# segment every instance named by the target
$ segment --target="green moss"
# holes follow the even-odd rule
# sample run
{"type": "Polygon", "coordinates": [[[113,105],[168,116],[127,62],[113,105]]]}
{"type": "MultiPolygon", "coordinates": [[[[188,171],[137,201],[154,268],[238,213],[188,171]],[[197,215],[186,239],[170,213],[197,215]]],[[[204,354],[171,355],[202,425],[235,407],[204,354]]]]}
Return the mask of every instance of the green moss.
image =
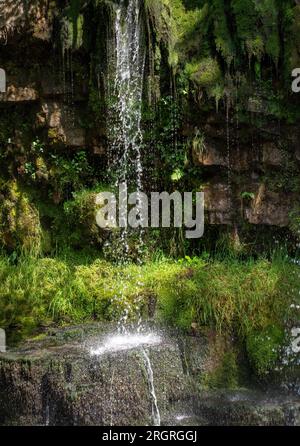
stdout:
{"type": "Polygon", "coordinates": [[[211,58],[207,58],[197,63],[188,63],[185,69],[186,73],[192,81],[196,82],[200,86],[209,87],[218,83],[221,79],[221,71],[217,60],[211,58]]]}
{"type": "Polygon", "coordinates": [[[219,52],[229,66],[235,57],[236,56],[235,51],[234,43],[232,37],[230,33],[229,28],[227,17],[228,17],[227,10],[224,0],[213,0],[211,8],[211,13],[213,14],[214,34],[216,50],[219,52]]]}
{"type": "MultiPolygon", "coordinates": [[[[92,191],[86,190],[73,194],[73,200],[70,200],[64,203],[64,219],[67,224],[69,234],[68,243],[75,244],[78,246],[84,246],[88,244],[97,244],[101,246],[104,240],[104,234],[96,224],[96,215],[97,211],[96,200],[96,194],[102,190],[102,188],[98,188],[92,191]]],[[[66,231],[64,231],[65,235],[66,231]]]]}
{"type": "Polygon", "coordinates": [[[289,216],[290,218],[290,222],[289,227],[292,232],[296,237],[298,240],[300,237],[300,207],[299,205],[295,205],[291,211],[289,216]]]}
{"type": "Polygon", "coordinates": [[[199,62],[187,63],[185,67],[185,73],[192,82],[197,86],[204,89],[209,97],[214,97],[217,104],[223,96],[224,92],[223,78],[221,70],[219,65],[216,59],[209,58],[205,58],[199,62]]]}
{"type": "Polygon", "coordinates": [[[84,0],[71,0],[69,6],[66,8],[65,13],[66,17],[69,21],[65,21],[65,32],[63,36],[63,45],[65,48],[72,47],[76,49],[80,48],[83,42],[83,32],[84,18],[82,14],[80,14],[81,8],[84,4],[84,0]]]}
{"type": "Polygon", "coordinates": [[[277,364],[284,341],[284,331],[282,327],[274,325],[265,328],[264,330],[251,333],[247,336],[246,346],[251,365],[252,365],[258,375],[261,377],[271,372],[277,364]]]}
{"type": "Polygon", "coordinates": [[[221,361],[220,365],[212,372],[205,375],[201,381],[201,385],[213,389],[234,389],[238,387],[239,383],[239,366],[237,360],[237,356],[236,351],[230,350],[224,352],[221,361]]]}

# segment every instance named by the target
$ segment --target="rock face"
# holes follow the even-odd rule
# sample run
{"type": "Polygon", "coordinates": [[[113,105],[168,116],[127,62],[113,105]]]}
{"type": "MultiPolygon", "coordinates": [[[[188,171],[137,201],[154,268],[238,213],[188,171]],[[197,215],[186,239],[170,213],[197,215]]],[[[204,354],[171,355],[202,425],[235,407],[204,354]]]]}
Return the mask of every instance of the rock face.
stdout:
{"type": "MultiPolygon", "coordinates": [[[[299,167],[299,153],[298,142],[293,134],[283,136],[290,149],[283,148],[271,140],[266,140],[264,136],[257,133],[255,142],[248,142],[250,129],[245,127],[243,131],[246,144],[241,137],[234,134],[234,129],[230,128],[228,145],[226,149],[226,133],[217,128],[218,120],[208,125],[203,125],[201,132],[203,139],[201,150],[193,149],[192,153],[194,165],[200,167],[206,179],[204,188],[206,208],[209,224],[216,225],[231,225],[238,222],[246,222],[256,226],[264,225],[278,227],[288,227],[291,221],[290,216],[291,212],[297,205],[297,196],[296,192],[299,185],[297,174],[299,167]],[[251,199],[246,200],[242,197],[251,195],[251,199]]],[[[285,132],[289,132],[286,127],[285,132]]]]}
{"type": "Polygon", "coordinates": [[[300,425],[300,401],[288,393],[284,395],[276,390],[270,394],[259,391],[199,391],[199,383],[203,375],[213,368],[217,358],[210,357],[208,343],[202,338],[191,336],[179,338],[175,335],[162,334],[162,343],[112,352],[108,351],[99,356],[91,356],[90,349],[100,344],[111,327],[91,326],[69,328],[47,337],[42,341],[29,342],[17,350],[0,355],[0,425],[153,425],[153,400],[151,396],[151,382],[145,359],[144,350],[147,354],[153,371],[153,383],[162,424],[188,424],[189,420],[198,425],[247,425],[300,425]]]}
{"type": "MultiPolygon", "coordinates": [[[[64,164],[65,159],[70,160],[76,152],[83,151],[91,166],[95,166],[101,182],[105,176],[107,153],[107,126],[105,112],[106,71],[105,52],[109,18],[110,2],[96,2],[99,7],[90,10],[92,2],[78,2],[35,0],[30,2],[6,0],[0,3],[0,67],[5,69],[7,84],[6,92],[0,92],[0,108],[3,117],[13,114],[13,118],[0,129],[0,142],[5,152],[5,171],[22,183],[25,179],[33,189],[39,189],[42,178],[44,197],[52,196],[54,204],[63,203],[71,193],[73,177],[82,176],[81,166],[75,163],[64,164]],[[39,138],[48,167],[46,174],[35,167],[37,154],[33,152],[31,144],[39,138]],[[62,161],[57,169],[53,155],[62,161]],[[15,156],[12,161],[11,151],[15,156]]],[[[205,191],[207,221],[209,225],[233,226],[238,228],[263,225],[284,228],[291,226],[291,213],[297,205],[297,194],[300,190],[299,175],[300,164],[299,126],[280,122],[270,114],[267,98],[261,98],[259,93],[248,92],[248,97],[241,98],[246,104],[244,112],[251,113],[240,122],[237,110],[242,104],[235,106],[234,99],[237,92],[227,88],[233,106],[226,112],[226,107],[214,111],[209,99],[200,91],[198,101],[189,97],[188,108],[178,140],[185,140],[186,149],[193,140],[189,156],[193,188],[205,191]],[[261,120],[257,126],[252,122],[252,118],[261,120]],[[248,200],[242,197],[246,193],[248,200]]],[[[145,91],[145,97],[153,95],[158,98],[169,95],[169,88],[160,86],[159,73],[167,69],[159,68],[159,64],[167,64],[166,48],[157,48],[155,74],[145,73],[145,77],[156,86],[157,93],[145,91]]],[[[84,187],[90,187],[90,181],[84,187]]],[[[149,66],[154,62],[149,60],[149,66]]]]}
{"type": "Polygon", "coordinates": [[[210,184],[204,191],[205,195],[206,210],[208,214],[209,218],[209,223],[214,225],[219,224],[226,225],[231,223],[231,218],[230,214],[232,205],[231,206],[230,185],[223,183],[218,183],[214,184],[210,184]]]}
{"type": "MultiPolygon", "coordinates": [[[[153,424],[152,413],[152,403],[143,349],[136,349],[104,354],[98,357],[90,355],[90,349],[96,339],[103,339],[103,333],[96,338],[83,336],[82,341],[64,344],[55,338],[37,347],[2,356],[0,362],[0,424],[59,425],[149,425],[153,424]]],[[[183,400],[189,396],[188,381],[182,365],[180,350],[176,342],[167,340],[154,348],[145,346],[155,377],[155,386],[160,410],[163,416],[175,402],[183,400]]],[[[72,329],[65,334],[72,337],[72,329]]]]}
{"type": "Polygon", "coordinates": [[[6,42],[10,35],[14,33],[16,30],[20,33],[26,33],[30,30],[36,38],[44,39],[49,39],[51,35],[52,23],[52,11],[48,1],[44,0],[35,0],[27,3],[22,0],[8,0],[6,1],[2,1],[0,7],[0,39],[5,42],[6,42]]]}
{"type": "Polygon", "coordinates": [[[287,196],[283,193],[278,193],[267,190],[265,185],[260,185],[250,208],[246,209],[245,215],[247,220],[252,224],[270,225],[282,227],[288,226],[289,222],[289,213],[292,207],[293,195],[287,196]]]}

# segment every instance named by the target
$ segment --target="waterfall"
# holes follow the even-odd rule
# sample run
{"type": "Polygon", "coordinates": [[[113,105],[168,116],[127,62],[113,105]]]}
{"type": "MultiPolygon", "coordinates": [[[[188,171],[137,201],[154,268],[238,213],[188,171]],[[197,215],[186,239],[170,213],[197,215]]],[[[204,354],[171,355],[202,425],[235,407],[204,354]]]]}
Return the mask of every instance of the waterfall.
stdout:
{"type": "Polygon", "coordinates": [[[110,68],[108,95],[108,125],[109,153],[109,169],[115,176],[116,183],[124,182],[140,191],[142,187],[142,175],[143,171],[141,157],[141,147],[143,138],[141,127],[142,101],[145,60],[144,32],[141,14],[140,0],[130,0],[126,2],[122,0],[116,6],[114,25],[114,35],[109,44],[110,61],[112,65],[110,68]]]}

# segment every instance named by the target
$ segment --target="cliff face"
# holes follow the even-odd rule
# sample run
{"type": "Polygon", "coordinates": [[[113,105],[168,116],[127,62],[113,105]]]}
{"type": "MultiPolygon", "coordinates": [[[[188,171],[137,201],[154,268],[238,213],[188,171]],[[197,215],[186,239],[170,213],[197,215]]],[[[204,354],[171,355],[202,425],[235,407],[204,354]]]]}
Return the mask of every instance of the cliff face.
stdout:
{"type": "MultiPolygon", "coordinates": [[[[233,227],[235,235],[252,234],[256,227],[272,234],[278,233],[276,227],[297,233],[300,155],[299,138],[299,96],[291,92],[291,70],[297,66],[299,59],[300,6],[291,0],[280,6],[275,0],[253,1],[174,1],[171,7],[168,2],[146,0],[144,9],[147,55],[144,98],[145,162],[145,189],[205,190],[206,194],[207,220],[210,225],[233,227]]],[[[0,93],[1,201],[1,241],[9,249],[30,244],[49,251],[59,236],[66,238],[65,220],[73,220],[70,243],[81,246],[86,243],[101,244],[101,238],[89,220],[86,201],[68,206],[75,192],[93,189],[96,185],[105,183],[107,145],[106,96],[108,65],[106,41],[110,36],[113,1],[39,1],[27,2],[6,0],[0,4],[0,65],[7,73],[7,92],[0,93]]]]}

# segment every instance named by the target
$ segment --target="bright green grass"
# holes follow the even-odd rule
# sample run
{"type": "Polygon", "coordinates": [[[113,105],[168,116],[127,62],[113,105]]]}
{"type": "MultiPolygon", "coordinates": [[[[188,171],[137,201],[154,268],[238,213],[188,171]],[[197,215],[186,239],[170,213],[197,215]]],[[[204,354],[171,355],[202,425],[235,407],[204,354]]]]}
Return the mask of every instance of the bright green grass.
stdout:
{"type": "Polygon", "coordinates": [[[222,333],[237,336],[245,345],[251,360],[258,371],[262,373],[275,362],[277,349],[282,341],[284,324],[289,317],[290,306],[299,296],[300,284],[298,268],[282,257],[275,257],[272,262],[265,259],[241,261],[233,258],[225,260],[208,260],[197,258],[178,261],[166,259],[149,262],[141,267],[134,264],[118,266],[102,260],[68,255],[64,257],[46,258],[23,257],[14,265],[7,256],[0,256],[0,326],[6,328],[9,333],[22,337],[36,334],[42,326],[53,324],[59,325],[77,323],[93,320],[117,320],[125,308],[131,308],[130,315],[134,319],[135,307],[140,307],[146,317],[149,296],[157,301],[157,320],[187,330],[195,323],[200,329],[209,327],[222,333]]]}

